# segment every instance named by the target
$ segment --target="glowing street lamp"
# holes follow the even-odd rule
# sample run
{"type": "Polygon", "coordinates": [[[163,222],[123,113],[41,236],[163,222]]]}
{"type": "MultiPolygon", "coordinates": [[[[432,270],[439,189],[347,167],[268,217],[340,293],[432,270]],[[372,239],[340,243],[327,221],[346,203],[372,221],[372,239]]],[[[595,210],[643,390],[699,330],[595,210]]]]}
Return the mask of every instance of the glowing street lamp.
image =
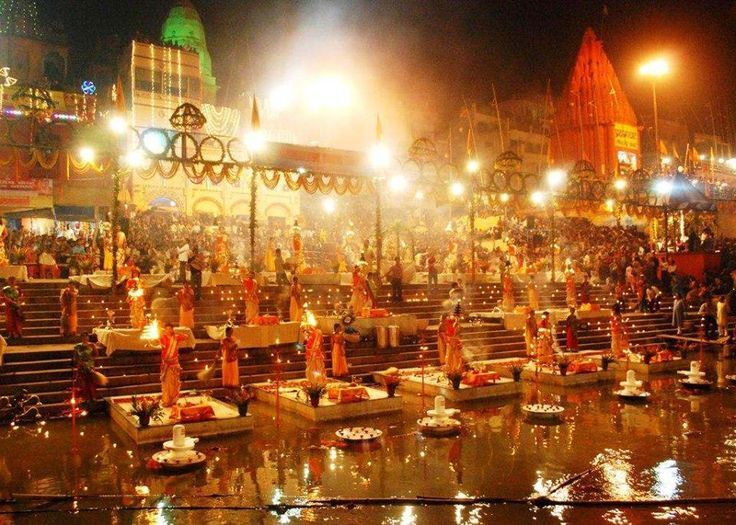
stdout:
{"type": "Polygon", "coordinates": [[[132,150],[125,154],[124,158],[124,162],[128,167],[133,168],[140,168],[143,164],[143,156],[140,150],[136,149],[137,150],[132,150]]]}
{"type": "Polygon", "coordinates": [[[542,206],[545,202],[547,198],[547,195],[543,192],[539,191],[535,191],[531,193],[530,198],[531,202],[536,206],[542,206]]]}
{"type": "Polygon", "coordinates": [[[122,116],[114,115],[108,122],[108,127],[114,134],[118,135],[122,135],[126,130],[128,126],[126,120],[122,116]]]}
{"type": "Polygon", "coordinates": [[[546,175],[546,179],[548,187],[552,190],[555,190],[561,187],[567,178],[567,174],[564,170],[560,169],[550,169],[546,175]]]}
{"type": "Polygon", "coordinates": [[[408,187],[408,182],[406,178],[402,175],[394,175],[389,181],[389,189],[394,193],[399,194],[404,192],[408,187]]]}
{"type": "Polygon", "coordinates": [[[263,151],[265,147],[266,142],[263,133],[259,130],[254,130],[245,135],[245,142],[246,146],[251,154],[255,153],[259,153],[263,151]]]}
{"type": "Polygon", "coordinates": [[[79,149],[79,155],[82,161],[86,163],[91,163],[95,160],[96,154],[94,149],[88,146],[84,146],[79,149]]]}
{"type": "Polygon", "coordinates": [[[336,210],[337,206],[335,200],[329,197],[327,197],[322,201],[322,205],[323,209],[327,214],[332,215],[336,210]]]}
{"type": "Polygon", "coordinates": [[[657,162],[657,168],[659,171],[660,165],[659,131],[658,130],[658,115],[656,89],[656,81],[663,76],[670,72],[669,63],[663,58],[657,58],[641,65],[638,72],[643,76],[651,78],[652,86],[654,120],[655,138],[655,150],[657,162]]]}
{"type": "Polygon", "coordinates": [[[370,155],[371,161],[373,165],[376,169],[385,169],[388,165],[390,161],[390,152],[388,148],[385,144],[381,143],[377,143],[371,148],[370,155]]]}
{"type": "Polygon", "coordinates": [[[450,185],[450,194],[454,197],[461,197],[465,192],[465,187],[463,183],[458,181],[454,182],[450,185]]]}

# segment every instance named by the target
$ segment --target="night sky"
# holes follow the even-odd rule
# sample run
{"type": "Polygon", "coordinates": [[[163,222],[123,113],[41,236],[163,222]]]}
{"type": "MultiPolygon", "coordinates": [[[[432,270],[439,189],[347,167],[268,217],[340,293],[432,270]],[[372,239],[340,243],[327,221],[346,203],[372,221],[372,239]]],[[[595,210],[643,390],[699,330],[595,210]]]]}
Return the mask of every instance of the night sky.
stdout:
{"type": "MultiPolygon", "coordinates": [[[[415,111],[445,115],[456,112],[463,99],[488,102],[493,81],[501,99],[530,92],[543,93],[549,78],[555,95],[559,95],[586,27],[591,25],[603,39],[606,50],[636,110],[646,115],[651,103],[650,88],[636,73],[640,61],[663,52],[673,61],[673,72],[659,89],[662,116],[705,120],[705,107],[709,102],[727,114],[736,91],[736,4],[732,2],[686,1],[678,2],[626,1],[491,1],[407,0],[293,1],[193,0],[205,24],[222,103],[234,103],[240,93],[264,90],[267,83],[286,74],[291,64],[307,61],[345,63],[360,70],[362,80],[380,85],[382,96],[395,98],[394,102],[415,111]]],[[[165,0],[49,0],[39,2],[46,15],[61,17],[78,62],[73,66],[81,79],[88,61],[110,49],[110,35],[117,34],[121,43],[138,33],[157,40],[161,24],[172,3],[165,0]]]]}

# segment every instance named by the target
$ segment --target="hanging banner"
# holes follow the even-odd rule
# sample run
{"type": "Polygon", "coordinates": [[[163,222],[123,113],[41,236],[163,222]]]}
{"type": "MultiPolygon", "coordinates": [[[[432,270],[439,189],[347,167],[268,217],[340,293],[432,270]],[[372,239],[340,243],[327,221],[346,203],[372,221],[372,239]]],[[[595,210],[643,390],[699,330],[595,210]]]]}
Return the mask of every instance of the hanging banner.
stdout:
{"type": "Polygon", "coordinates": [[[631,125],[619,123],[614,123],[614,147],[639,152],[639,133],[637,127],[631,125]]]}

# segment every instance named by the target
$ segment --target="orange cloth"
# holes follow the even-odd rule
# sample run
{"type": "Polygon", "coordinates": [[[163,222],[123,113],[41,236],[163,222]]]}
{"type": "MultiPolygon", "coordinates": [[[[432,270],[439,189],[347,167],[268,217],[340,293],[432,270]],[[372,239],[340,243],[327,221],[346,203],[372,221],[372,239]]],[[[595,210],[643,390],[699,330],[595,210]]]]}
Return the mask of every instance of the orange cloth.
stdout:
{"type": "Polygon", "coordinates": [[[193,329],[194,327],[194,291],[190,288],[182,288],[176,295],[180,305],[179,316],[179,326],[186,327],[193,329]]]}
{"type": "Polygon", "coordinates": [[[220,350],[220,354],[222,358],[222,384],[224,388],[238,388],[240,384],[239,368],[238,364],[239,356],[238,343],[233,337],[226,337],[221,341],[220,350]]]}
{"type": "Polygon", "coordinates": [[[161,369],[160,378],[162,386],[162,391],[161,404],[165,407],[169,407],[175,404],[179,396],[181,385],[180,379],[181,369],[179,362],[179,342],[184,341],[187,337],[179,333],[172,336],[165,334],[160,337],[160,343],[162,348],[161,359],[161,369]]]}
{"type": "Polygon", "coordinates": [[[574,374],[587,373],[593,373],[597,372],[597,366],[594,362],[590,361],[574,361],[569,365],[568,370],[569,372],[574,374]]]}
{"type": "Polygon", "coordinates": [[[468,372],[461,382],[469,386],[483,386],[489,383],[494,383],[501,378],[498,373],[494,372],[486,372],[480,373],[468,372]]]}
{"type": "Polygon", "coordinates": [[[344,337],[342,333],[334,333],[332,339],[332,350],[331,354],[332,362],[332,372],[334,377],[338,377],[347,376],[349,372],[346,358],[345,343],[344,337]]]}
{"type": "Polygon", "coordinates": [[[243,279],[242,283],[244,291],[245,301],[245,316],[246,324],[251,324],[254,318],[258,316],[259,312],[259,304],[258,287],[257,282],[252,278],[248,277],[243,279]]]}
{"type": "Polygon", "coordinates": [[[179,420],[182,422],[189,422],[204,421],[212,419],[215,419],[215,414],[213,409],[210,405],[204,404],[197,405],[182,407],[179,412],[179,420]]]}
{"type": "Polygon", "coordinates": [[[65,288],[61,293],[60,297],[61,311],[61,336],[76,335],[78,329],[77,300],[78,293],[76,289],[72,288],[65,288]]]}

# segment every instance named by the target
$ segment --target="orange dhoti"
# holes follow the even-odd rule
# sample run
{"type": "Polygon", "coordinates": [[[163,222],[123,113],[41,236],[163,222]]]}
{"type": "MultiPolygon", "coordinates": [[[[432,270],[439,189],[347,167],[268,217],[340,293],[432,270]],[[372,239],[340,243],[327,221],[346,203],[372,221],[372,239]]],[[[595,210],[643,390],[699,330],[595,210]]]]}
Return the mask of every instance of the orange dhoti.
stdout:
{"type": "Polygon", "coordinates": [[[240,388],[240,383],[239,368],[237,359],[231,361],[223,360],[222,365],[222,386],[225,388],[240,388]]]}
{"type": "Polygon", "coordinates": [[[302,306],[296,298],[292,296],[290,300],[289,315],[290,321],[295,322],[300,322],[302,317],[303,311],[302,306]]]}
{"type": "Polygon", "coordinates": [[[450,338],[449,339],[447,347],[447,353],[445,358],[448,372],[449,370],[455,372],[464,370],[464,360],[462,354],[462,343],[457,335],[450,338]]]}
{"type": "Polygon", "coordinates": [[[332,354],[331,352],[332,364],[332,372],[334,377],[341,377],[349,375],[347,360],[346,361],[345,343],[342,334],[337,334],[333,337],[332,354]]]}
{"type": "Polygon", "coordinates": [[[173,406],[176,402],[179,396],[181,385],[180,377],[181,369],[177,359],[175,363],[170,364],[164,363],[162,367],[160,379],[161,379],[162,391],[161,404],[165,407],[173,406]]]}
{"type": "Polygon", "coordinates": [[[257,297],[253,298],[246,299],[245,304],[245,318],[246,324],[251,324],[254,318],[259,315],[259,301],[257,297]]]}
{"type": "Polygon", "coordinates": [[[437,347],[439,356],[439,361],[441,365],[445,365],[446,359],[447,347],[446,336],[443,332],[438,335],[437,347]]]}
{"type": "Polygon", "coordinates": [[[194,329],[194,308],[187,309],[183,306],[180,306],[179,315],[179,326],[194,329]]]}

